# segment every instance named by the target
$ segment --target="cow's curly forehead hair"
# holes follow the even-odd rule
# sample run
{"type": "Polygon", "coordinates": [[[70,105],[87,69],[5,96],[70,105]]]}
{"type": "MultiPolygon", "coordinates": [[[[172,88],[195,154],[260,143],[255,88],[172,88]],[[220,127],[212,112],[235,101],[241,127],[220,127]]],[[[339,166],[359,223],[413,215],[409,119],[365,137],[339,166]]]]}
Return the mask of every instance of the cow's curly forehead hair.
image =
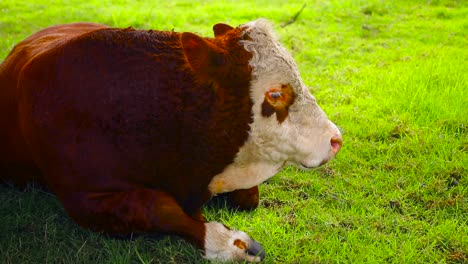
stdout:
{"type": "Polygon", "coordinates": [[[303,83],[297,66],[290,53],[280,44],[279,40],[274,31],[271,23],[265,19],[259,19],[240,26],[244,29],[244,34],[248,35],[249,39],[239,41],[248,52],[252,53],[253,56],[249,63],[252,68],[252,81],[262,87],[266,87],[281,84],[289,84],[293,89],[297,97],[295,102],[299,102],[312,98],[306,87],[303,83]]]}

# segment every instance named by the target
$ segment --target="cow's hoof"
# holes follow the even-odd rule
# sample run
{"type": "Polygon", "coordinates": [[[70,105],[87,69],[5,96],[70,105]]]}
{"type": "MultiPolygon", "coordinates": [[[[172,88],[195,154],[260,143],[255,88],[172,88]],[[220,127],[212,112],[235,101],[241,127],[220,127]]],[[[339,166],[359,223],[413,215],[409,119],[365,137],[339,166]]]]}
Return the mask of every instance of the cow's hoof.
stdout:
{"type": "Polygon", "coordinates": [[[212,260],[229,261],[236,261],[259,262],[265,258],[265,252],[260,244],[241,231],[232,230],[221,224],[216,222],[205,223],[206,232],[205,235],[205,243],[204,248],[205,254],[205,258],[212,260]]]}
{"type": "Polygon", "coordinates": [[[265,258],[266,254],[261,244],[256,241],[252,239],[251,238],[251,242],[246,250],[246,251],[250,256],[259,257],[261,261],[262,260],[265,258]]]}

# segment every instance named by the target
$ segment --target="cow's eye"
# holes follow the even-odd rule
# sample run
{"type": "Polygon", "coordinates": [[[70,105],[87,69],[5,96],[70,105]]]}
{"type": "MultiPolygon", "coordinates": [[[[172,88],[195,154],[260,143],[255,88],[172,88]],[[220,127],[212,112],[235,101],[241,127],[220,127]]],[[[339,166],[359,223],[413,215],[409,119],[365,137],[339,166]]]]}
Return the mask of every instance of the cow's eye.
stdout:
{"type": "Polygon", "coordinates": [[[269,94],[271,98],[276,99],[281,97],[282,93],[280,92],[272,92],[269,94]]]}

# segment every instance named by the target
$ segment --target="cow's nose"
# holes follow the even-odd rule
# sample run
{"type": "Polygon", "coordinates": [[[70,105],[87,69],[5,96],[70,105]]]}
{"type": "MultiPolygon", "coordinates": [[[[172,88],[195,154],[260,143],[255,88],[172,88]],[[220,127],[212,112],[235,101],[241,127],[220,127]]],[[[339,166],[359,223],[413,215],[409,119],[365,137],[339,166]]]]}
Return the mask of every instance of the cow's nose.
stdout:
{"type": "Polygon", "coordinates": [[[343,144],[343,140],[341,135],[340,134],[336,134],[336,135],[332,137],[330,141],[332,152],[336,155],[339,151],[341,148],[343,144]]]}

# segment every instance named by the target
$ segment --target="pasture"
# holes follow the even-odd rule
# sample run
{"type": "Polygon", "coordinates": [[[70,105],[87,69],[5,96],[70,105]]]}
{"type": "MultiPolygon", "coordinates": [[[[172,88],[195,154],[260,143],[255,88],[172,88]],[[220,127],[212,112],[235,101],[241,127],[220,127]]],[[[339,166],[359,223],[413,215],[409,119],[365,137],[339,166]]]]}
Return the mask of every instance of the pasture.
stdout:
{"type": "MultiPolygon", "coordinates": [[[[239,1],[163,1],[95,0],[88,1],[2,0],[0,4],[0,62],[4,59],[15,44],[36,31],[51,25],[80,21],[96,22],[118,27],[196,32],[203,36],[213,36],[212,26],[220,21],[235,26],[262,17],[272,21],[280,39],[296,60],[304,80],[330,119],[343,131],[344,145],[336,160],[308,173],[288,167],[260,187],[260,207],[252,212],[238,212],[227,209],[221,200],[212,201],[203,209],[208,220],[215,220],[246,232],[263,245],[267,254],[266,263],[468,263],[468,2],[461,0],[353,0],[309,1],[295,21],[290,21],[301,9],[304,3],[277,0],[239,1]]],[[[36,186],[29,186],[26,191],[0,185],[0,263],[201,263],[205,261],[193,246],[175,236],[150,235],[121,239],[100,235],[81,228],[71,220],[55,197],[36,186]]]]}

